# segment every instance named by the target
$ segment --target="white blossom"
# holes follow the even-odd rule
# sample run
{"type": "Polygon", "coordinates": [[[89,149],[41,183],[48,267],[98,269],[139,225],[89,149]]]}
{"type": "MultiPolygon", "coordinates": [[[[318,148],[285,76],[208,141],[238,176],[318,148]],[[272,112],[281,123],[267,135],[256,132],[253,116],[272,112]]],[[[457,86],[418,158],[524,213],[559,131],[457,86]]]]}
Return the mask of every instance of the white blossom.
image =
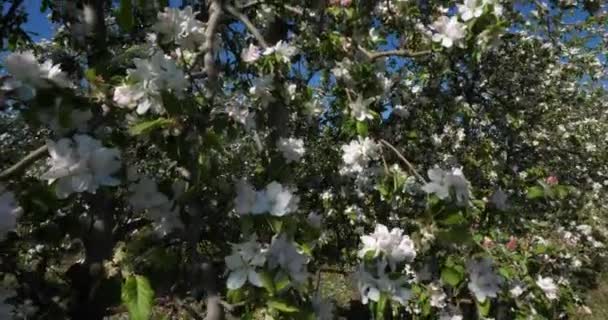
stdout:
{"type": "Polygon", "coordinates": [[[445,307],[446,305],[446,300],[447,296],[444,291],[441,285],[437,283],[431,283],[428,288],[430,292],[430,305],[437,308],[441,309],[445,307]]]}
{"type": "Polygon", "coordinates": [[[493,194],[490,198],[490,204],[491,202],[494,206],[496,208],[499,210],[504,211],[508,209],[507,200],[507,195],[503,190],[499,188],[493,194]]]}
{"type": "Polygon", "coordinates": [[[344,167],[341,169],[341,173],[345,174],[360,173],[367,167],[370,161],[377,160],[379,157],[380,145],[375,142],[368,137],[364,138],[359,137],[358,140],[353,140],[348,144],[341,147],[343,152],[342,159],[344,163],[344,167]]]}
{"type": "Polygon", "coordinates": [[[249,89],[249,93],[256,99],[260,101],[262,106],[267,106],[271,102],[275,100],[272,94],[272,90],[274,89],[274,83],[273,85],[274,80],[272,75],[264,75],[259,77],[252,80],[252,85],[249,89]]]}
{"type": "Polygon", "coordinates": [[[252,44],[250,44],[248,48],[244,49],[241,54],[241,59],[246,63],[252,63],[258,60],[261,56],[261,52],[260,48],[252,44]]]}
{"type": "Polygon", "coordinates": [[[554,300],[558,299],[559,289],[559,288],[555,283],[553,279],[549,277],[543,277],[539,275],[536,281],[537,286],[543,291],[546,297],[550,300],[554,300]]]}
{"type": "Polygon", "coordinates": [[[298,139],[292,137],[288,138],[280,138],[277,142],[277,147],[282,154],[285,159],[286,159],[287,163],[295,162],[299,162],[302,157],[303,157],[305,152],[304,143],[302,139],[298,139]]]}
{"type": "Polygon", "coordinates": [[[249,241],[232,245],[232,254],[224,258],[227,267],[230,273],[227,279],[227,288],[233,290],[241,288],[247,281],[253,285],[259,287],[263,286],[261,276],[257,269],[263,266],[266,261],[266,256],[265,256],[267,249],[257,242],[255,236],[252,236],[249,241]]]}
{"type": "Polygon", "coordinates": [[[323,219],[321,215],[316,213],[317,212],[310,212],[308,216],[307,217],[307,223],[311,226],[315,228],[320,229],[322,224],[322,221],[323,219]]]}
{"type": "Polygon", "coordinates": [[[144,114],[150,111],[157,114],[162,114],[165,112],[162,102],[161,92],[164,90],[171,90],[178,98],[182,96],[184,91],[188,85],[185,75],[173,60],[166,56],[162,52],[158,51],[149,59],[134,59],[135,69],[128,69],[127,72],[129,78],[136,83],[124,84],[116,87],[114,93],[114,100],[118,106],[132,109],[136,108],[137,114],[144,114]]]}
{"type": "Polygon", "coordinates": [[[450,191],[454,192],[455,199],[458,204],[465,205],[468,203],[469,195],[469,183],[464,176],[461,169],[456,168],[451,170],[450,172],[437,168],[427,170],[430,181],[421,188],[427,193],[433,193],[442,200],[450,197],[450,191]]]}
{"type": "Polygon", "coordinates": [[[381,224],[377,224],[372,234],[360,236],[364,247],[359,251],[359,257],[364,257],[368,252],[372,252],[374,257],[377,257],[381,253],[388,260],[391,270],[396,270],[396,264],[404,261],[408,262],[412,262],[416,256],[416,252],[413,241],[407,235],[403,235],[403,230],[399,228],[394,228],[389,232],[388,228],[381,224]]]}
{"type": "Polygon", "coordinates": [[[244,125],[246,129],[255,129],[256,125],[255,122],[255,118],[256,112],[250,111],[248,107],[242,104],[238,103],[233,103],[228,105],[224,111],[227,115],[235,121],[244,125]]]}
{"type": "Polygon", "coordinates": [[[103,186],[116,186],[121,182],[112,176],[120,169],[121,165],[120,153],[118,149],[103,147],[100,141],[93,138],[87,135],[76,135],[71,139],[63,138],[56,142],[51,141],[47,141],[48,150],[51,157],[50,161],[51,167],[46,173],[41,176],[41,179],[49,181],[49,184],[56,182],[56,192],[58,197],[65,198],[74,192],[85,192],[95,193],[98,187],[103,186]]]}
{"type": "MultiPolygon", "coordinates": [[[[149,216],[154,222],[154,229],[163,236],[167,235],[173,231],[184,227],[179,214],[180,208],[164,194],[158,191],[156,182],[148,177],[143,176],[133,178],[138,181],[129,187],[131,194],[129,198],[130,205],[136,210],[146,210],[149,216]]],[[[177,190],[177,185],[173,187],[177,190]]]]}
{"type": "Polygon", "coordinates": [[[16,90],[20,98],[25,99],[31,99],[35,94],[37,88],[50,88],[54,85],[59,87],[68,88],[74,86],[70,82],[67,76],[61,69],[59,65],[53,64],[53,61],[48,60],[41,64],[37,60],[32,51],[26,51],[22,52],[13,52],[6,57],[4,65],[7,71],[12,75],[14,80],[10,84],[10,90],[16,90]]]}
{"type": "Polygon", "coordinates": [[[459,13],[463,21],[468,21],[474,18],[479,18],[483,14],[484,8],[484,3],[480,0],[464,0],[464,4],[459,4],[457,5],[459,13]]]}
{"type": "Polygon", "coordinates": [[[13,192],[7,191],[4,188],[4,186],[0,185],[0,241],[5,239],[7,233],[15,229],[17,222],[18,217],[22,214],[23,210],[18,204],[16,200],[13,192]]]}
{"type": "Polygon", "coordinates": [[[520,284],[516,284],[516,285],[512,287],[509,291],[512,297],[515,298],[519,297],[522,293],[523,295],[524,289],[520,284]]]}
{"type": "Polygon", "coordinates": [[[372,98],[374,97],[365,99],[364,100],[362,96],[358,96],[356,101],[350,103],[349,106],[351,114],[357,121],[364,121],[368,119],[374,119],[374,112],[369,109],[369,105],[376,99],[372,98]]]}
{"type": "Polygon", "coordinates": [[[158,20],[152,27],[152,29],[160,34],[163,42],[166,43],[174,42],[182,48],[188,50],[195,50],[203,44],[205,37],[205,28],[202,22],[196,18],[196,14],[190,5],[181,10],[176,8],[166,7],[164,11],[158,13],[158,20]]]}
{"type": "Polygon", "coordinates": [[[297,52],[297,48],[293,46],[282,40],[280,40],[272,47],[265,49],[263,53],[264,55],[275,54],[285,63],[289,63],[291,59],[297,52]]]}
{"type": "Polygon", "coordinates": [[[495,273],[492,267],[492,260],[489,258],[483,258],[470,261],[467,265],[467,269],[469,273],[469,279],[468,288],[475,296],[478,301],[483,302],[489,297],[496,297],[503,280],[500,276],[495,273]]]}
{"type": "Polygon", "coordinates": [[[299,197],[290,190],[284,187],[278,182],[274,181],[267,185],[264,190],[256,191],[247,181],[240,179],[236,184],[236,197],[234,201],[235,205],[235,210],[239,215],[252,214],[256,215],[266,213],[277,216],[282,216],[294,212],[298,209],[299,197]]]}
{"type": "Polygon", "coordinates": [[[402,305],[406,305],[407,301],[411,298],[412,294],[411,290],[406,287],[407,280],[401,277],[395,279],[389,278],[385,271],[386,266],[386,262],[378,261],[376,267],[376,275],[373,274],[367,271],[364,265],[361,264],[356,274],[357,283],[361,298],[362,303],[366,304],[370,301],[378,302],[382,293],[387,294],[391,300],[398,302],[402,305]]]}
{"type": "Polygon", "coordinates": [[[300,252],[296,246],[292,242],[288,240],[285,234],[274,236],[269,248],[267,257],[268,261],[268,266],[272,269],[279,267],[296,283],[303,283],[308,276],[308,272],[306,266],[308,258],[300,252]]]}
{"type": "Polygon", "coordinates": [[[450,48],[454,45],[462,45],[462,41],[466,35],[466,26],[458,21],[458,18],[455,16],[451,17],[444,16],[440,16],[432,25],[435,32],[432,37],[432,40],[436,42],[440,42],[443,47],[450,48]]]}

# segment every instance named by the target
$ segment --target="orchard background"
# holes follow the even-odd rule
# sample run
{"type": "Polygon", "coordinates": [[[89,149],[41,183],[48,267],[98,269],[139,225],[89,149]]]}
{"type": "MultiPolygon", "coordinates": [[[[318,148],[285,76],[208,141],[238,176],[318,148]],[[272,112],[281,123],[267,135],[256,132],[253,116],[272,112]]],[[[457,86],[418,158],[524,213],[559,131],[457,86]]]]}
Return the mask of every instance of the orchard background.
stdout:
{"type": "Polygon", "coordinates": [[[600,284],[606,263],[608,195],[608,4],[599,0],[466,0],[458,1],[392,0],[134,1],[86,0],[0,0],[1,75],[0,81],[0,319],[474,319],[575,319],[603,309],[588,308],[587,293],[600,284]],[[48,15],[50,39],[40,39],[27,28],[32,9],[48,15]]]}

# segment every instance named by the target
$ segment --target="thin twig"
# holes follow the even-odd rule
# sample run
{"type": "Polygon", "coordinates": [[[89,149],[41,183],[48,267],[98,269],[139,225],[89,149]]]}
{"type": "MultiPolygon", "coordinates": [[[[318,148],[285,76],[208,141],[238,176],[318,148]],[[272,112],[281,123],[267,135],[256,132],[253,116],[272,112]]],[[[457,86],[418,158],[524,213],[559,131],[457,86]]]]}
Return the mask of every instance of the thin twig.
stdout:
{"type": "Polygon", "coordinates": [[[397,156],[404,162],[409,169],[417,178],[423,182],[427,182],[426,181],[422,175],[416,170],[412,163],[407,160],[394,146],[387,141],[383,139],[380,139],[381,144],[382,143],[388,147],[393,151],[394,151],[397,156]]]}
{"type": "Polygon", "coordinates": [[[255,25],[251,22],[247,16],[242,13],[237,9],[229,4],[225,4],[224,9],[242,22],[256,39],[264,49],[269,48],[268,44],[260,32],[255,25]]]}
{"type": "Polygon", "coordinates": [[[392,56],[412,57],[417,57],[427,55],[431,53],[431,50],[415,51],[404,50],[404,49],[375,52],[370,51],[364,48],[360,45],[358,45],[358,49],[370,60],[374,60],[385,57],[392,56]]]}
{"type": "Polygon", "coordinates": [[[47,153],[48,148],[46,144],[31,152],[22,159],[10,167],[0,173],[0,180],[6,180],[17,174],[21,172],[34,163],[38,160],[45,156],[47,153]]]}

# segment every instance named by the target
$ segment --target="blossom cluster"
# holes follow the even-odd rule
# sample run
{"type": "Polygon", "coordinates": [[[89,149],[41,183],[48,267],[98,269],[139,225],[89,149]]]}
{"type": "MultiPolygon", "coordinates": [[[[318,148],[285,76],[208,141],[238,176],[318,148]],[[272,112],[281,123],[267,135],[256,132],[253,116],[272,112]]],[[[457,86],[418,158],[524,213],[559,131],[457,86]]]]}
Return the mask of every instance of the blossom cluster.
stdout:
{"type": "MultiPolygon", "coordinates": [[[[146,210],[149,216],[154,222],[155,230],[161,235],[165,236],[175,230],[182,229],[183,225],[180,216],[180,207],[167,196],[159,191],[156,182],[148,177],[135,174],[130,172],[130,179],[132,183],[129,188],[131,192],[129,199],[129,203],[133,209],[139,211],[146,210]]],[[[182,191],[179,182],[173,185],[174,196],[178,197],[182,191]]]]}
{"type": "Polygon", "coordinates": [[[161,114],[165,113],[162,98],[162,91],[170,91],[180,98],[189,84],[183,71],[177,66],[176,62],[159,50],[148,59],[134,59],[135,69],[128,69],[127,71],[130,82],[117,86],[114,91],[114,100],[118,106],[136,110],[137,114],[144,114],[149,111],[154,113],[161,114]]]}
{"type": "Polygon", "coordinates": [[[120,152],[118,149],[104,147],[101,142],[87,135],[74,135],[74,138],[64,138],[57,141],[48,140],[47,144],[50,157],[49,163],[51,167],[48,171],[41,176],[41,179],[49,181],[49,184],[55,184],[55,190],[58,197],[63,198],[67,198],[70,194],[75,193],[86,192],[95,193],[100,186],[116,186],[120,184],[120,180],[113,176],[122,167],[120,152]]]}
{"type": "Polygon", "coordinates": [[[242,179],[236,183],[236,189],[237,195],[234,201],[236,212],[241,215],[251,214],[255,215],[267,213],[276,216],[282,216],[297,211],[300,198],[291,191],[290,189],[275,181],[268,184],[265,189],[257,191],[246,181],[242,179]]]}
{"type": "Polygon", "coordinates": [[[5,65],[6,69],[13,77],[7,82],[3,83],[2,89],[6,91],[14,91],[19,98],[23,100],[29,100],[34,97],[36,93],[36,89],[47,89],[55,86],[65,88],[69,88],[73,86],[66,73],[62,71],[60,66],[48,60],[40,64],[32,51],[25,51],[23,52],[15,52],[8,55],[5,60],[5,65]]]}
{"type": "Polygon", "coordinates": [[[363,247],[359,252],[359,257],[363,258],[363,262],[359,267],[357,278],[359,290],[361,294],[363,303],[367,303],[369,300],[378,302],[381,294],[387,294],[394,300],[404,306],[411,296],[411,292],[407,285],[411,282],[402,276],[396,277],[390,277],[386,272],[387,265],[392,272],[400,271],[397,268],[400,263],[412,263],[416,256],[416,250],[413,242],[408,236],[403,234],[403,230],[399,228],[394,228],[389,231],[387,227],[381,224],[377,224],[372,234],[360,236],[363,247]],[[371,258],[371,268],[369,262],[365,262],[371,258]]]}

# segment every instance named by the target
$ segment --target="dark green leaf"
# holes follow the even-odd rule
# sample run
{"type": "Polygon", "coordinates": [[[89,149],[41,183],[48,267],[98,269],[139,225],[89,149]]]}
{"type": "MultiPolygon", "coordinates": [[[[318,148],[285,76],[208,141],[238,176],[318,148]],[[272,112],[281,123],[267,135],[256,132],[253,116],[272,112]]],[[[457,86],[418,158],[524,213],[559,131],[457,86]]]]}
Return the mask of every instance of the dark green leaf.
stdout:
{"type": "Polygon", "coordinates": [[[129,129],[129,133],[134,136],[143,134],[147,134],[156,129],[163,128],[174,123],[173,119],[168,119],[162,117],[152,120],[145,120],[136,124],[129,129]]]}
{"type": "Polygon", "coordinates": [[[269,300],[267,304],[269,308],[277,310],[282,312],[289,313],[294,313],[299,311],[299,310],[296,306],[290,305],[287,301],[275,299],[276,300],[269,300]]]}
{"type": "Polygon", "coordinates": [[[117,22],[121,29],[128,32],[131,31],[134,25],[134,20],[132,0],[121,0],[120,3],[117,19],[117,22]]]}

